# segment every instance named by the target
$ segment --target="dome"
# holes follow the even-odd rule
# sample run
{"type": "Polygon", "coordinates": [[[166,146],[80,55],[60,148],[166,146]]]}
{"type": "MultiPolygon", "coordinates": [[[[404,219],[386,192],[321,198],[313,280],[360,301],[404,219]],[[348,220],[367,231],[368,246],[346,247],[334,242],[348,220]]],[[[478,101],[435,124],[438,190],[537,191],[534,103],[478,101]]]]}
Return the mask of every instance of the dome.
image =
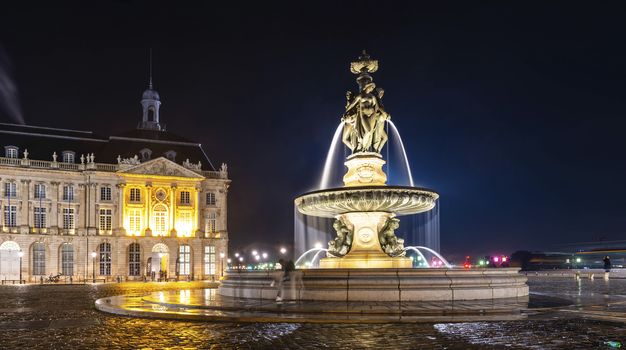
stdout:
{"type": "Polygon", "coordinates": [[[150,100],[155,100],[159,101],[160,99],[160,97],[157,91],[152,89],[153,88],[148,88],[143,92],[142,99],[145,100],[149,99],[150,100]]]}

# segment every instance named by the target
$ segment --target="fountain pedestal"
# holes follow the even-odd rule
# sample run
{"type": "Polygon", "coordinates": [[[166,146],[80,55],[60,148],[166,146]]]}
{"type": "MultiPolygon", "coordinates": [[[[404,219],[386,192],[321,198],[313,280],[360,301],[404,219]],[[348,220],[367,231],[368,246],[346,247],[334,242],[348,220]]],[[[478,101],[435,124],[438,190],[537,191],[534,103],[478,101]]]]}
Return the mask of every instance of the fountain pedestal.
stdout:
{"type": "Polygon", "coordinates": [[[344,221],[352,225],[354,234],[351,248],[349,252],[341,258],[324,258],[320,260],[320,268],[412,268],[412,263],[411,259],[404,257],[391,257],[382,251],[378,235],[380,228],[393,214],[386,212],[354,212],[341,215],[344,221]]]}

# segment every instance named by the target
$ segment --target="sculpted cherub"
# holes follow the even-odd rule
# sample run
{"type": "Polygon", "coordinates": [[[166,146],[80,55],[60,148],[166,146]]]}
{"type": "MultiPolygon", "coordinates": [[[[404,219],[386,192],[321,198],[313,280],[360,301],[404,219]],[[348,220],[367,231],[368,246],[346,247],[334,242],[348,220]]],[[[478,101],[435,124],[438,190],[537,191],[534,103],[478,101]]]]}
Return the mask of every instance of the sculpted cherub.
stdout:
{"type": "Polygon", "coordinates": [[[382,248],[385,253],[391,256],[397,257],[398,256],[404,256],[406,253],[404,249],[404,240],[396,236],[394,232],[399,226],[399,219],[395,218],[389,218],[381,229],[379,233],[379,240],[382,248]]]}
{"type": "Polygon", "coordinates": [[[333,226],[337,233],[337,237],[333,240],[329,242],[329,248],[328,253],[336,257],[343,256],[348,253],[351,247],[352,241],[352,230],[340,219],[336,219],[333,226]]]}

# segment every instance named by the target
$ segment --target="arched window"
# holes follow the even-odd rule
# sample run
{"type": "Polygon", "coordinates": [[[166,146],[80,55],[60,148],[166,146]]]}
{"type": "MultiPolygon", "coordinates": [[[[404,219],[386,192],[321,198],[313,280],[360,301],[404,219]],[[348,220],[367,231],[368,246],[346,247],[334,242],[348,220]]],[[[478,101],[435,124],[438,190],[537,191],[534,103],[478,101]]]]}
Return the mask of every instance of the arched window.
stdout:
{"type": "Polygon", "coordinates": [[[106,242],[99,245],[99,267],[100,275],[108,276],[111,275],[111,244],[106,242]]]}
{"type": "Polygon", "coordinates": [[[142,163],[143,162],[150,160],[151,158],[152,151],[150,149],[146,148],[145,148],[139,151],[139,152],[141,159],[142,163]]]}
{"type": "Polygon", "coordinates": [[[21,251],[20,247],[16,242],[12,241],[4,241],[0,246],[0,279],[9,279],[16,280],[20,278],[20,273],[21,259],[19,255],[21,251]]]}
{"type": "Polygon", "coordinates": [[[74,163],[75,161],[75,152],[71,151],[63,151],[62,154],[62,159],[63,163],[74,163]]]}
{"type": "Polygon", "coordinates": [[[66,276],[73,276],[74,258],[74,254],[73,247],[71,243],[63,243],[61,246],[61,273],[66,276]]]}
{"type": "Polygon", "coordinates": [[[164,154],[166,158],[174,162],[175,162],[176,154],[176,152],[172,150],[170,150],[164,153],[164,154]]]}
{"type": "Polygon", "coordinates": [[[14,158],[14,159],[18,158],[19,148],[16,146],[8,145],[10,146],[5,146],[5,157],[10,158],[14,158]]]}
{"type": "Polygon", "coordinates": [[[155,112],[153,107],[149,107],[148,110],[148,121],[154,121],[154,118],[155,112]]]}
{"type": "Polygon", "coordinates": [[[166,205],[159,204],[154,207],[152,212],[153,220],[152,227],[153,225],[153,236],[166,236],[167,234],[168,211],[166,205]]]}
{"type": "Polygon", "coordinates": [[[129,276],[140,276],[140,245],[137,243],[131,243],[129,246],[129,253],[128,257],[129,267],[129,276]]]}
{"type": "Polygon", "coordinates": [[[43,242],[35,242],[32,249],[33,251],[33,275],[45,275],[45,246],[43,242]]]}
{"type": "Polygon", "coordinates": [[[189,275],[190,273],[191,257],[190,246],[186,244],[180,245],[178,261],[179,265],[178,267],[179,273],[181,275],[189,275]]]}

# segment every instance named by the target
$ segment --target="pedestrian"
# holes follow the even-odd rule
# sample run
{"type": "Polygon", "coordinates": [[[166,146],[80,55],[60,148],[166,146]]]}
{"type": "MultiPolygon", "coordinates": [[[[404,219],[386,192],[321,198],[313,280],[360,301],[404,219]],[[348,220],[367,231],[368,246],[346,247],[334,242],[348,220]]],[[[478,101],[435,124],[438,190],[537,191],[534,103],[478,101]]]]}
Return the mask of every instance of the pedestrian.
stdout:
{"type": "Polygon", "coordinates": [[[290,280],[290,273],[295,270],[295,265],[293,261],[289,260],[288,262],[283,259],[279,259],[279,263],[283,272],[283,274],[278,283],[278,290],[276,300],[276,302],[281,302],[283,299],[282,295],[283,293],[283,283],[290,280]]]}
{"type": "Polygon", "coordinates": [[[612,267],[610,259],[611,258],[607,255],[606,255],[603,260],[604,264],[604,271],[605,269],[604,279],[608,280],[611,267],[612,267]]]}

